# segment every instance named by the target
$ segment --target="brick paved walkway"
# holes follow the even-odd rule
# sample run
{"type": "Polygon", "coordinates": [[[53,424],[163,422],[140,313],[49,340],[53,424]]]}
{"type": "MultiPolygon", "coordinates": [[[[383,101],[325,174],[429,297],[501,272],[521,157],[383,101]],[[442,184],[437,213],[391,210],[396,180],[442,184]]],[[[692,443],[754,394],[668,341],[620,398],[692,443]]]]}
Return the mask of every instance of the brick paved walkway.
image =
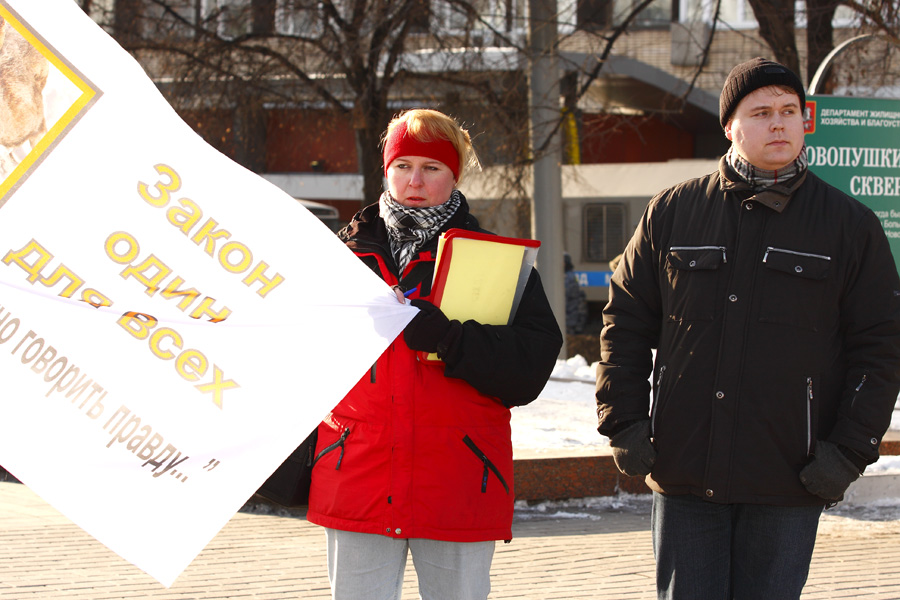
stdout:
{"type": "MultiPolygon", "coordinates": [[[[238,599],[329,599],[324,554],[324,533],[300,517],[254,512],[239,512],[168,590],[88,536],[19,483],[0,483],[0,599],[93,600],[148,599],[187,600],[238,599]]],[[[512,544],[498,544],[493,565],[493,599],[578,599],[653,600],[653,566],[647,501],[639,498],[624,510],[595,509],[575,517],[519,511],[512,544]]],[[[900,520],[873,521],[862,512],[823,516],[811,575],[803,600],[834,600],[847,598],[900,599],[900,563],[895,554],[900,545],[900,520]]],[[[415,579],[410,560],[403,599],[416,599],[415,579]]]]}

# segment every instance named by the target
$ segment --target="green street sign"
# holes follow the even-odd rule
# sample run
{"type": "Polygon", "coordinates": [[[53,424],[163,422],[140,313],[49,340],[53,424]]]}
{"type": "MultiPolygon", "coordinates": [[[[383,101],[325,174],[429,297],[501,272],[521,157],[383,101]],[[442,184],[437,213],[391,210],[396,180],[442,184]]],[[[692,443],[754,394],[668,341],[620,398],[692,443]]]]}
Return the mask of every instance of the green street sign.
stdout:
{"type": "Polygon", "coordinates": [[[807,100],[807,117],[805,121],[807,153],[809,168],[824,180],[871,208],[881,220],[889,241],[894,258],[900,273],[900,100],[888,99],[822,96],[809,96],[807,100]]]}

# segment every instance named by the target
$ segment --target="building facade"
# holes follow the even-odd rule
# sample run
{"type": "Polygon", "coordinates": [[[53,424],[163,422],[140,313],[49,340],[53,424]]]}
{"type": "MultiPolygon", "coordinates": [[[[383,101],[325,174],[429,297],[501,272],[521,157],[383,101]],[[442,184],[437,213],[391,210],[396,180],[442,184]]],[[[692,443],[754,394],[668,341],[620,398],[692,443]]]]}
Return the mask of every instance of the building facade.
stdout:
{"type": "MultiPolygon", "coordinates": [[[[337,23],[349,31],[354,18],[349,2],[305,0],[168,0],[167,6],[145,0],[80,0],[84,8],[135,54],[184,119],[214,147],[267,178],[293,196],[333,205],[345,221],[366,201],[361,173],[365,166],[360,129],[372,125],[360,116],[366,109],[356,77],[378,79],[405,73],[385,92],[388,112],[422,106],[436,107],[461,119],[472,133],[487,170],[464,188],[484,226],[506,235],[528,235],[529,176],[527,170],[529,117],[529,0],[472,0],[465,4],[435,0],[372,1],[372,26],[348,33],[339,43],[369,44],[380,35],[376,22],[394,20],[404,35],[366,68],[341,70],[323,57],[341,49],[327,43],[337,23]],[[230,44],[267,50],[245,63],[221,50],[230,44]],[[178,59],[178,52],[194,52],[195,62],[215,66],[204,70],[178,59]],[[212,36],[219,42],[207,48],[203,41],[212,36]]],[[[662,188],[709,171],[728,146],[718,120],[718,95],[732,65],[755,56],[773,56],[761,37],[748,0],[723,0],[719,5],[709,0],[656,0],[635,16],[638,0],[557,0],[559,91],[565,245],[591,301],[603,303],[611,262],[622,250],[651,195],[662,188]]],[[[840,8],[835,20],[835,44],[856,33],[851,15],[840,8]]],[[[800,11],[795,26],[800,64],[805,64],[805,18],[800,11]]]]}

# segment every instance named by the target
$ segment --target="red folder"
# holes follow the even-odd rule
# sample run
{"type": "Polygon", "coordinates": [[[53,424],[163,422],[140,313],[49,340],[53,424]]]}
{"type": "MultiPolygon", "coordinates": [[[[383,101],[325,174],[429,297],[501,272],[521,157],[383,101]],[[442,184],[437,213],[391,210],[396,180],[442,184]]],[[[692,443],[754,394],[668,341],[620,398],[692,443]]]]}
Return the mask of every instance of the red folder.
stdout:
{"type": "MultiPolygon", "coordinates": [[[[474,320],[480,323],[496,325],[505,325],[512,322],[536,257],[540,242],[536,240],[505,237],[459,229],[451,229],[443,234],[440,241],[430,300],[444,311],[448,318],[461,321],[474,320]]],[[[435,354],[420,353],[420,358],[429,362],[441,362],[435,354]]]]}

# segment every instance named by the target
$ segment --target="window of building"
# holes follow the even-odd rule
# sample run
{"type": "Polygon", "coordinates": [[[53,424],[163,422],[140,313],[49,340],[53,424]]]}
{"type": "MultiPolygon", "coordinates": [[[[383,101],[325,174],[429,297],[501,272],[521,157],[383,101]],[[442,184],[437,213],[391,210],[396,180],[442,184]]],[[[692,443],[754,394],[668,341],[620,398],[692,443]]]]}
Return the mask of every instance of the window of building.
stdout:
{"type": "MultiPolygon", "coordinates": [[[[719,10],[719,19],[728,26],[735,29],[753,29],[759,27],[752,9],[748,0],[722,0],[719,10]]],[[[700,21],[711,23],[716,7],[716,0],[672,0],[680,3],[678,9],[681,22],[700,21]]],[[[833,24],[837,27],[847,27],[852,26],[858,21],[853,10],[841,5],[836,12],[833,24]]],[[[797,2],[795,6],[795,25],[800,28],[806,27],[805,3],[797,2]]]]}
{"type": "Polygon", "coordinates": [[[444,0],[431,0],[432,27],[439,31],[455,34],[465,33],[478,38],[486,45],[498,44],[496,33],[505,35],[524,34],[526,26],[524,18],[526,14],[526,0],[473,0],[464,7],[444,0]],[[465,11],[466,7],[475,8],[474,12],[465,11]]]}
{"type": "MultiPolygon", "coordinates": [[[[668,27],[673,18],[673,2],[676,3],[680,0],[654,0],[639,13],[634,21],[635,27],[668,27]]],[[[640,5],[640,0],[617,0],[615,5],[616,21],[618,22],[624,18],[640,5]]]]}
{"type": "MultiPolygon", "coordinates": [[[[560,32],[564,36],[576,30],[591,31],[600,31],[611,28],[624,22],[641,4],[643,0],[558,0],[560,32]]],[[[630,20],[630,26],[639,28],[654,27],[668,27],[672,20],[676,19],[680,0],[654,0],[630,20]]]]}
{"type": "Polygon", "coordinates": [[[196,35],[195,26],[202,21],[202,12],[203,8],[198,0],[170,0],[166,7],[150,2],[145,2],[143,8],[139,11],[139,3],[135,0],[129,0],[125,2],[117,0],[116,9],[116,20],[136,18],[140,18],[140,33],[147,38],[164,38],[191,39],[196,35]]]}
{"type": "Polygon", "coordinates": [[[578,0],[576,7],[576,25],[577,29],[587,31],[599,31],[610,27],[612,23],[612,0],[578,0]]]}
{"type": "Polygon", "coordinates": [[[140,19],[140,34],[147,38],[191,39],[197,36],[197,27],[208,27],[215,26],[219,35],[230,39],[249,32],[251,23],[252,0],[168,0],[163,4],[145,0],[115,0],[115,18],[119,29],[130,25],[122,20],[140,19]]]}
{"type": "Polygon", "coordinates": [[[203,7],[203,14],[206,19],[215,19],[217,32],[222,37],[226,39],[232,39],[249,33],[252,25],[251,8],[251,0],[201,0],[203,7]]]}
{"type": "Polygon", "coordinates": [[[585,260],[593,262],[607,262],[622,252],[626,244],[626,209],[624,204],[606,203],[586,204],[583,209],[583,232],[584,254],[585,260]]]}
{"type": "Polygon", "coordinates": [[[143,35],[148,37],[161,36],[188,39],[196,36],[195,25],[200,24],[205,27],[214,27],[219,35],[228,40],[253,32],[254,18],[263,18],[265,22],[260,33],[271,32],[274,24],[274,32],[283,35],[313,35],[321,31],[321,8],[318,0],[167,0],[165,7],[146,0],[116,0],[117,11],[128,5],[137,5],[142,1],[143,35]]]}
{"type": "Polygon", "coordinates": [[[275,22],[275,29],[278,34],[296,36],[315,36],[322,32],[322,14],[318,0],[277,0],[275,22]]]}

